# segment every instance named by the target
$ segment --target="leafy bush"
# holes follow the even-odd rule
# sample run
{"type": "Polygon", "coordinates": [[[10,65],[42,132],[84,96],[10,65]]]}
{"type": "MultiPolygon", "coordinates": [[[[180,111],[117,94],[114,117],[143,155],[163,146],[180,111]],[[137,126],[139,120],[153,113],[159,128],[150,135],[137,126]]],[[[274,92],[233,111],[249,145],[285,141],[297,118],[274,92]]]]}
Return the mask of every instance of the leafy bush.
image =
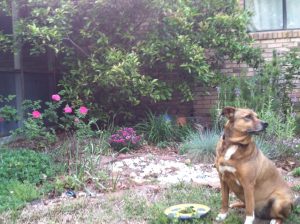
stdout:
{"type": "MultiPolygon", "coordinates": [[[[101,1],[95,0],[72,1],[56,0],[43,1],[37,0],[20,0],[18,5],[21,11],[26,11],[26,16],[20,19],[16,33],[17,38],[13,39],[10,35],[0,33],[0,50],[8,50],[9,46],[17,46],[11,43],[16,39],[24,44],[30,44],[32,54],[44,53],[48,51],[54,52],[57,62],[64,72],[63,77],[60,81],[61,93],[68,101],[76,102],[76,106],[85,102],[95,115],[105,122],[109,116],[119,118],[129,118],[143,98],[148,98],[153,101],[159,101],[172,99],[174,90],[180,92],[181,100],[193,100],[192,89],[195,83],[215,84],[216,80],[215,74],[225,59],[233,60],[239,62],[243,61],[256,67],[261,60],[260,51],[251,46],[252,39],[247,32],[247,26],[249,22],[249,13],[241,9],[236,1],[230,0],[194,0],[190,1],[172,0],[131,0],[119,1],[117,5],[114,0],[101,1]],[[165,79],[165,74],[176,74],[180,75],[180,79],[165,79]],[[206,57],[206,49],[210,49],[211,57],[206,57]]],[[[9,14],[11,9],[10,5],[12,1],[0,0],[1,10],[9,14]]]]}
{"type": "Polygon", "coordinates": [[[14,100],[16,96],[14,95],[10,95],[6,97],[0,95],[0,104],[5,104],[5,105],[0,107],[0,122],[4,122],[5,121],[7,122],[12,121],[16,121],[19,119],[18,114],[16,108],[10,105],[7,104],[11,103],[14,100]]]}
{"type": "Polygon", "coordinates": [[[0,170],[0,182],[4,182],[10,180],[16,180],[22,182],[27,181],[33,184],[37,184],[43,182],[47,178],[51,178],[54,174],[54,169],[50,160],[49,156],[30,150],[0,150],[0,159],[1,163],[0,170]]]}
{"type": "Polygon", "coordinates": [[[40,149],[41,148],[47,148],[57,140],[55,130],[62,129],[67,132],[75,133],[78,138],[84,139],[96,137],[100,130],[97,124],[97,119],[91,118],[87,115],[89,110],[86,106],[72,106],[73,102],[68,102],[59,95],[54,93],[52,96],[52,102],[45,102],[44,108],[41,101],[24,100],[22,104],[22,110],[24,117],[23,125],[12,132],[15,137],[21,137],[28,141],[33,142],[32,147],[40,149]]]}
{"type": "Polygon", "coordinates": [[[210,130],[202,133],[196,132],[190,134],[182,144],[180,147],[180,153],[187,153],[191,156],[190,157],[197,161],[212,161],[214,157],[217,143],[220,137],[220,132],[216,130],[210,130]]]}
{"type": "Polygon", "coordinates": [[[137,135],[134,129],[132,128],[123,128],[119,130],[117,130],[114,134],[110,136],[109,141],[109,142],[113,149],[117,150],[118,151],[125,151],[137,148],[140,144],[141,140],[141,136],[137,135]]]}

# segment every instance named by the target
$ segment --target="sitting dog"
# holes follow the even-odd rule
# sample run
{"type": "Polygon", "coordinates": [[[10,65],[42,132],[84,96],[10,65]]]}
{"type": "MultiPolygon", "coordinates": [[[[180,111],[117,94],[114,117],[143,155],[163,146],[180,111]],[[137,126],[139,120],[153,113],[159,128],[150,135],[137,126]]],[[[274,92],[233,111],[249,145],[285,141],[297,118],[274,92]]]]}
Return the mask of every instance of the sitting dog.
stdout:
{"type": "Polygon", "coordinates": [[[217,145],[216,150],[216,159],[215,163],[219,176],[221,184],[222,203],[221,210],[217,217],[217,221],[221,221],[226,218],[228,210],[229,192],[232,191],[241,202],[235,204],[229,207],[245,207],[246,213],[246,217],[245,224],[252,224],[256,216],[263,219],[271,219],[271,224],[281,224],[283,219],[287,217],[291,211],[294,199],[292,192],[281,176],[274,164],[267,158],[263,154],[256,146],[254,141],[252,135],[262,131],[266,129],[269,124],[259,119],[256,113],[249,109],[243,109],[231,107],[224,107],[222,115],[226,116],[228,120],[224,128],[224,133],[217,145]]]}

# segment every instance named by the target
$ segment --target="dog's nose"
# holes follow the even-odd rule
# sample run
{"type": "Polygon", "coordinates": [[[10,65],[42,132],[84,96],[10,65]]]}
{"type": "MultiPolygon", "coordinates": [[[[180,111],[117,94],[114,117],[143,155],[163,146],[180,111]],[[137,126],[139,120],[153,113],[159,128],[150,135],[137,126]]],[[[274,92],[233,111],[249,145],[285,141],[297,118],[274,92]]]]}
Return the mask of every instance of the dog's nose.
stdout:
{"type": "Polygon", "coordinates": [[[264,129],[268,127],[268,123],[266,122],[262,122],[263,127],[264,129]]]}

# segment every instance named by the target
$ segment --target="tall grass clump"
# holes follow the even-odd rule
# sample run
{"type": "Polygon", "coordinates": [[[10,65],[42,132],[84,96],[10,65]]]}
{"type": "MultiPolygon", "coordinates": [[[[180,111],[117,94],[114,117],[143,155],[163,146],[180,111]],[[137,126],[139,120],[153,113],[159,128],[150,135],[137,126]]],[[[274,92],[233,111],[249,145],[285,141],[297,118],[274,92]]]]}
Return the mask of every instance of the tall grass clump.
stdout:
{"type": "Polygon", "coordinates": [[[212,129],[214,130],[209,130],[202,133],[196,132],[190,134],[182,144],[180,147],[180,153],[187,153],[193,160],[198,161],[205,162],[209,162],[213,161],[215,154],[215,150],[218,139],[219,140],[220,136],[220,132],[217,130],[212,129]]]}
{"type": "Polygon", "coordinates": [[[139,133],[143,133],[144,135],[145,140],[147,140],[150,144],[154,144],[156,145],[160,144],[164,142],[172,142],[179,141],[183,139],[190,133],[192,128],[188,125],[182,126],[177,125],[175,121],[170,118],[169,116],[163,115],[157,115],[157,116],[151,112],[150,111],[147,115],[146,120],[136,125],[136,129],[139,133]]]}

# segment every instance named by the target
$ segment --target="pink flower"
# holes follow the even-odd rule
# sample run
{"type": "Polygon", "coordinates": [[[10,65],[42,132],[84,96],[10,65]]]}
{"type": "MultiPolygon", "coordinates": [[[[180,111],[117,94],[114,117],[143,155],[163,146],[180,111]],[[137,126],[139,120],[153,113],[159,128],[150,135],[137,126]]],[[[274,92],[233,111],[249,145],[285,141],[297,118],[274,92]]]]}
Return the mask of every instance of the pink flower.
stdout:
{"type": "Polygon", "coordinates": [[[88,111],[88,109],[86,107],[82,106],[79,108],[79,113],[83,114],[81,115],[86,115],[88,111]]]}
{"type": "Polygon", "coordinates": [[[61,99],[61,97],[57,94],[53,94],[52,96],[52,100],[56,101],[60,101],[61,99]]]}
{"type": "Polygon", "coordinates": [[[72,113],[73,110],[72,109],[69,105],[66,105],[64,109],[64,113],[72,113]]]}
{"type": "Polygon", "coordinates": [[[6,120],[2,117],[0,117],[0,123],[5,121],[6,120]]]}
{"type": "Polygon", "coordinates": [[[79,121],[79,118],[75,117],[74,120],[75,123],[79,123],[80,119],[79,121]]]}
{"type": "Polygon", "coordinates": [[[38,111],[36,110],[32,112],[33,119],[34,118],[40,118],[41,117],[41,113],[38,111]]]}

